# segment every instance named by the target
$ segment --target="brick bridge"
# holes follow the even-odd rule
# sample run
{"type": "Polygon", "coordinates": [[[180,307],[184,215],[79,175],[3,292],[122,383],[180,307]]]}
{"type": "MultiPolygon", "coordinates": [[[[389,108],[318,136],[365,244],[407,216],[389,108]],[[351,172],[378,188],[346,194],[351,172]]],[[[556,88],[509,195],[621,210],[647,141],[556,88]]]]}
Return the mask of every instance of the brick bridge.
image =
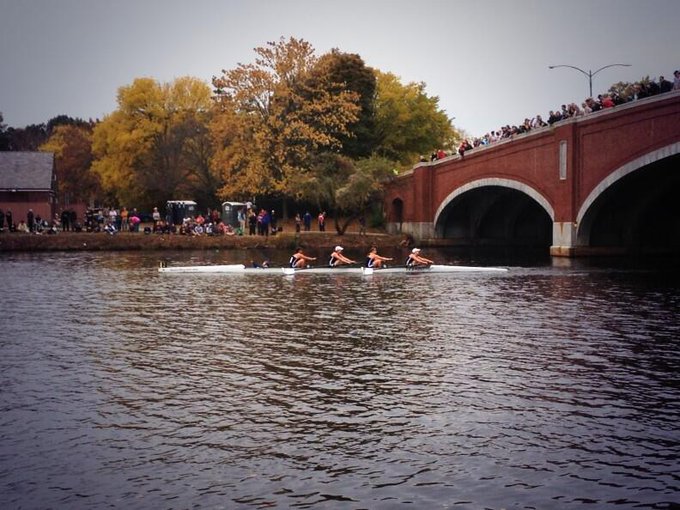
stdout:
{"type": "Polygon", "coordinates": [[[468,152],[463,157],[453,156],[430,163],[421,163],[398,177],[387,189],[385,205],[389,232],[411,234],[423,244],[446,246],[476,246],[543,247],[555,256],[574,256],[603,253],[664,253],[680,251],[680,93],[675,91],[566,121],[468,152]]]}

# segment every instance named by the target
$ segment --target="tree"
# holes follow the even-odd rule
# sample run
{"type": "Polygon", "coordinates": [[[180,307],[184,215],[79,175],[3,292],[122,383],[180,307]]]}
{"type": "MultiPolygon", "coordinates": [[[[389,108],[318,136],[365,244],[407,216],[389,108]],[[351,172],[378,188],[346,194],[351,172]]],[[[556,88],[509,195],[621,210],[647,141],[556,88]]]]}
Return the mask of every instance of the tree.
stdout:
{"type": "Polygon", "coordinates": [[[60,115],[51,119],[46,123],[32,124],[22,128],[7,127],[2,122],[2,116],[0,112],[0,150],[15,151],[37,151],[42,144],[46,143],[56,127],[60,125],[68,124],[86,126],[91,124],[78,118],[72,118],[66,115],[60,115]]]}
{"type": "Polygon", "coordinates": [[[349,136],[349,125],[357,120],[360,109],[357,94],[331,81],[330,74],[312,73],[317,63],[313,48],[307,41],[291,38],[287,41],[283,39],[255,49],[257,56],[253,64],[239,64],[235,69],[222,71],[222,76],[212,78],[218,103],[211,131],[218,145],[213,163],[225,184],[219,191],[223,198],[250,198],[258,195],[279,196],[294,196],[298,192],[291,183],[309,171],[311,159],[317,153],[326,150],[337,150],[341,148],[341,138],[349,136]]]}
{"type": "Polygon", "coordinates": [[[98,175],[91,171],[92,157],[92,125],[80,125],[76,123],[67,123],[55,126],[48,141],[40,147],[40,151],[47,151],[55,153],[55,164],[57,179],[57,194],[60,203],[64,206],[79,202],[88,203],[102,192],[98,175]]]}
{"type": "Polygon", "coordinates": [[[312,171],[297,176],[295,185],[299,192],[299,198],[315,203],[320,210],[326,209],[331,211],[337,233],[342,236],[350,224],[360,216],[372,202],[380,202],[385,183],[394,177],[395,163],[389,160],[375,156],[355,161],[337,153],[326,152],[316,156],[312,163],[312,171]],[[340,217],[345,219],[340,224],[340,217]]]}
{"type": "Polygon", "coordinates": [[[171,83],[161,84],[150,78],[138,78],[131,85],[122,87],[118,90],[118,109],[104,119],[95,129],[93,147],[96,159],[92,167],[101,176],[104,189],[112,193],[121,204],[134,204],[138,206],[148,208],[180,195],[192,195],[199,192],[204,196],[214,196],[214,189],[206,191],[200,188],[207,183],[205,174],[211,155],[204,152],[210,148],[207,126],[211,102],[209,86],[196,78],[182,77],[171,83]]]}
{"type": "Polygon", "coordinates": [[[8,127],[4,123],[4,118],[2,112],[0,112],[0,151],[8,151],[10,146],[10,140],[7,134],[6,129],[8,127]]]}
{"type": "Polygon", "coordinates": [[[325,79],[327,83],[336,84],[342,90],[349,90],[356,93],[360,109],[357,120],[348,125],[349,135],[340,137],[342,154],[354,159],[367,158],[373,153],[375,144],[375,110],[376,76],[374,70],[366,66],[360,55],[344,53],[334,49],[320,57],[312,72],[312,79],[325,79]]]}
{"type": "Polygon", "coordinates": [[[39,146],[47,140],[49,135],[45,123],[28,125],[24,128],[18,128],[10,127],[5,131],[4,135],[6,142],[7,150],[14,151],[34,151],[38,150],[39,146]]]}
{"type": "Polygon", "coordinates": [[[418,160],[418,156],[439,148],[450,149],[457,135],[446,113],[438,107],[439,98],[435,96],[431,97],[427,96],[424,83],[410,83],[404,86],[394,74],[376,71],[377,81],[376,112],[376,154],[409,166],[418,160]]]}

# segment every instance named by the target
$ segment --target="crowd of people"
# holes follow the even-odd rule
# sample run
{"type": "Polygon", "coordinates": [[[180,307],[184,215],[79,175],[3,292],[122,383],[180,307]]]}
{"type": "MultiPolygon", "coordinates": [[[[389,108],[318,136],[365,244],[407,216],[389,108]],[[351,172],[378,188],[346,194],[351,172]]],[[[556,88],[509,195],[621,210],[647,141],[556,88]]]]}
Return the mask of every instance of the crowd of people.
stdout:
{"type": "MultiPolygon", "coordinates": [[[[583,116],[633,101],[680,89],[680,70],[675,70],[673,82],[660,75],[658,80],[646,80],[638,82],[629,87],[621,93],[613,92],[598,95],[597,98],[586,98],[579,107],[576,103],[564,104],[550,111],[545,119],[539,114],[530,119],[526,117],[521,124],[503,126],[496,130],[491,131],[479,137],[464,138],[456,149],[450,154],[440,149],[431,154],[430,161],[440,160],[450,155],[458,155],[464,157],[465,153],[480,146],[487,146],[514,136],[552,125],[560,121],[583,116]]],[[[421,156],[421,162],[427,162],[425,158],[421,156]]]]}
{"type": "Polygon", "coordinates": [[[61,223],[60,218],[57,214],[53,219],[49,221],[34,213],[32,209],[28,210],[25,221],[22,217],[16,224],[11,210],[4,211],[0,208],[0,232],[16,232],[42,234],[55,234],[61,230],[61,223]]]}
{"type": "MultiPolygon", "coordinates": [[[[149,234],[173,234],[197,236],[208,235],[257,235],[267,237],[281,232],[283,228],[275,210],[264,208],[258,209],[248,202],[245,207],[238,211],[237,222],[222,218],[219,209],[208,209],[205,215],[200,213],[190,217],[181,218],[175,223],[170,213],[163,217],[156,206],[151,214],[142,214],[135,208],[129,210],[125,207],[88,208],[81,223],[75,210],[65,209],[48,222],[29,210],[26,219],[22,219],[15,223],[11,211],[5,212],[0,208],[0,231],[35,233],[82,232],[102,232],[114,235],[120,232],[143,232],[149,234]]],[[[294,220],[295,232],[311,231],[313,218],[308,210],[302,215],[296,214],[294,220]]],[[[322,210],[315,218],[319,232],[325,232],[327,212],[322,210]]],[[[366,235],[366,221],[363,215],[359,220],[361,234],[366,235]]]]}

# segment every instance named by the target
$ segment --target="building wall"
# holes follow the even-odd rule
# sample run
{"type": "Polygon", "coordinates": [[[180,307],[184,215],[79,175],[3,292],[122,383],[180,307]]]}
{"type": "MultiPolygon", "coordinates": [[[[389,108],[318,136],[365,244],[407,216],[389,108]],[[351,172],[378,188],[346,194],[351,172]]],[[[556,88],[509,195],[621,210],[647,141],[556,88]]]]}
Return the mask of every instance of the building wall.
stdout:
{"type": "Polygon", "coordinates": [[[52,193],[48,192],[23,192],[19,191],[13,192],[4,192],[0,191],[0,207],[5,213],[9,210],[11,210],[14,224],[18,224],[20,220],[26,221],[28,210],[32,209],[35,216],[39,216],[43,219],[50,221],[53,219],[55,212],[55,206],[52,193]]]}

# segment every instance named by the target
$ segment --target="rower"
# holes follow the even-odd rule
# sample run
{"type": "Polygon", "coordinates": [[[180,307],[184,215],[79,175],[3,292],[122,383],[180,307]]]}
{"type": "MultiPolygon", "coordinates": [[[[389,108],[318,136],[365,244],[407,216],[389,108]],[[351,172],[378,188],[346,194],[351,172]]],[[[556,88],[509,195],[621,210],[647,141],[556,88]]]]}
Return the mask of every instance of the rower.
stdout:
{"type": "Polygon", "coordinates": [[[342,246],[336,246],[330,257],[329,264],[330,267],[337,267],[344,264],[355,264],[356,262],[346,257],[342,254],[343,248],[342,246]]]}
{"type": "Polygon", "coordinates": [[[309,263],[308,265],[307,262],[316,260],[316,257],[306,256],[303,252],[302,248],[297,248],[295,252],[290,259],[289,264],[291,268],[300,268],[309,267],[309,263]]]}
{"type": "Polygon", "coordinates": [[[413,248],[406,261],[407,268],[413,268],[427,266],[435,263],[431,260],[426,258],[420,255],[421,250],[418,248],[413,248]]]}
{"type": "Polygon", "coordinates": [[[370,250],[367,256],[366,267],[371,268],[381,268],[384,261],[389,261],[393,260],[392,258],[380,256],[377,252],[377,247],[373,246],[370,250]]]}

